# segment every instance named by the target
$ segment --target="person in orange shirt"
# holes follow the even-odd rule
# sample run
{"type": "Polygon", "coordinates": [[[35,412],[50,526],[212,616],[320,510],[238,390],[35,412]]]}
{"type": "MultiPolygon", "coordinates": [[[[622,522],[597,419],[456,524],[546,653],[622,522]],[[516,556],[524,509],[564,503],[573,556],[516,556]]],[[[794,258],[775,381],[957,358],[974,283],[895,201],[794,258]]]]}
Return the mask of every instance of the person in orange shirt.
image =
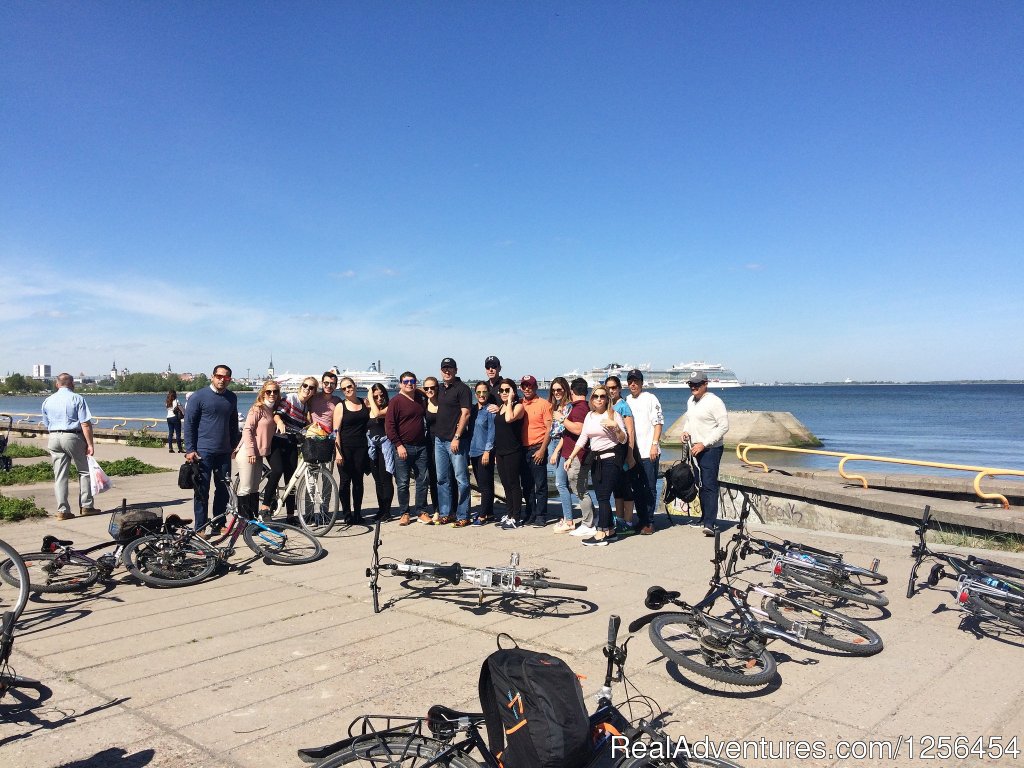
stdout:
{"type": "Polygon", "coordinates": [[[522,429],[522,440],[524,448],[521,470],[521,482],[525,504],[524,525],[531,524],[537,527],[544,527],[547,522],[548,481],[547,476],[547,450],[553,418],[553,409],[550,401],[538,397],[536,377],[527,374],[519,382],[524,395],[523,405],[525,410],[522,429]]]}

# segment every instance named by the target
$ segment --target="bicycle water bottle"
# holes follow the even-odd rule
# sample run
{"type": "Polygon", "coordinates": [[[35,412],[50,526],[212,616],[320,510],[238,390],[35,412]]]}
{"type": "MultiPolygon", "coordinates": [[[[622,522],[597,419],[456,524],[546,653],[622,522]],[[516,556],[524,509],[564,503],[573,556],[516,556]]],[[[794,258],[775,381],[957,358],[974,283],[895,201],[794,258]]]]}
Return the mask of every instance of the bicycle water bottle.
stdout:
{"type": "Polygon", "coordinates": [[[1008,592],[1008,586],[1004,583],[994,578],[990,577],[986,577],[982,579],[982,582],[991,587],[999,590],[1003,592],[1008,592]]]}

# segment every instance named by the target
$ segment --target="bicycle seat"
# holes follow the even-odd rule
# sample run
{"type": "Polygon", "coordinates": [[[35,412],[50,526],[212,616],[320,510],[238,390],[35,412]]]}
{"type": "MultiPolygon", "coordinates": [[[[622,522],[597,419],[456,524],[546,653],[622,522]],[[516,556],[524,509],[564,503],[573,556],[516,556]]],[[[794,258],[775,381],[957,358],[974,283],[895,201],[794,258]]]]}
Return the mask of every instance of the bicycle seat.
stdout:
{"type": "Polygon", "coordinates": [[[171,533],[175,532],[178,529],[192,524],[192,519],[184,519],[175,514],[171,514],[164,520],[164,528],[166,532],[171,533]]]}
{"type": "Polygon", "coordinates": [[[63,540],[51,535],[46,535],[43,540],[40,552],[45,553],[55,552],[58,547],[70,546],[74,543],[70,540],[63,540]]]}
{"type": "Polygon", "coordinates": [[[448,730],[462,718],[467,718],[470,720],[482,720],[485,716],[479,712],[465,712],[452,709],[443,705],[435,704],[430,707],[427,714],[428,725],[433,732],[448,730]]]}

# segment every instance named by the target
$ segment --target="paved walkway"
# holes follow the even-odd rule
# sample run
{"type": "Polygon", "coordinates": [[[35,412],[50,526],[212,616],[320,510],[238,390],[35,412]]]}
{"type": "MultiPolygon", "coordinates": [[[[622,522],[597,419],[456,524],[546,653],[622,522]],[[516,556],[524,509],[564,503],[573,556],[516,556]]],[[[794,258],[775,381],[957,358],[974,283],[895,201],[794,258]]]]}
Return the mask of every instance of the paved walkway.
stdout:
{"type": "MultiPolygon", "coordinates": [[[[374,616],[364,573],[371,552],[368,528],[335,531],[323,540],[328,555],[314,565],[285,567],[235,559],[240,568],[191,588],[158,590],[139,585],[120,569],[112,582],[83,596],[47,596],[33,600],[24,615],[13,657],[18,672],[46,681],[52,692],[30,710],[0,704],[0,766],[220,768],[298,765],[295,749],[340,739],[351,719],[366,711],[421,714],[434,702],[475,709],[478,667],[500,631],[512,634],[522,645],[559,654],[586,678],[584,692],[595,693],[604,674],[601,648],[609,614],[620,614],[626,622],[645,612],[642,603],[648,585],[659,583],[696,598],[703,593],[710,571],[710,542],[695,528],[677,526],[603,548],[587,548],[550,528],[503,532],[493,527],[457,529],[385,525],[383,554],[485,565],[503,564],[517,550],[524,565],[546,566],[566,581],[589,584],[589,592],[478,605],[475,593],[455,590],[431,598],[404,587],[399,579],[382,578],[382,598],[396,603],[374,616]]],[[[893,581],[888,588],[892,614],[867,613],[887,645],[875,658],[854,659],[776,643],[780,683],[752,692],[706,681],[667,664],[643,633],[631,642],[627,670],[633,682],[670,714],[668,732],[696,739],[767,741],[776,756],[785,742],[821,740],[829,751],[841,741],[905,739],[898,759],[761,759],[761,750],[736,761],[747,766],[923,766],[1024,765],[1024,760],[924,760],[918,753],[930,737],[1024,737],[1024,638],[961,619],[949,588],[927,590],[908,602],[904,597],[910,542],[845,535],[818,535],[799,530],[790,536],[846,552],[850,562],[867,563],[876,555],[893,581]],[[909,760],[907,737],[912,737],[918,756],[909,760]]],[[[51,519],[0,526],[0,536],[22,551],[36,549],[44,533],[59,533],[83,544],[106,540],[106,515],[61,523],[51,519]]],[[[125,496],[130,503],[161,503],[167,511],[189,511],[190,504],[169,474],[122,479],[97,505],[110,510],[125,496]]],[[[163,451],[100,445],[100,459],[131,455],[175,467],[181,457],[163,451]]],[[[52,508],[52,490],[47,486],[4,493],[28,494],[52,508]]],[[[0,599],[6,606],[14,591],[4,584],[0,599]]]]}

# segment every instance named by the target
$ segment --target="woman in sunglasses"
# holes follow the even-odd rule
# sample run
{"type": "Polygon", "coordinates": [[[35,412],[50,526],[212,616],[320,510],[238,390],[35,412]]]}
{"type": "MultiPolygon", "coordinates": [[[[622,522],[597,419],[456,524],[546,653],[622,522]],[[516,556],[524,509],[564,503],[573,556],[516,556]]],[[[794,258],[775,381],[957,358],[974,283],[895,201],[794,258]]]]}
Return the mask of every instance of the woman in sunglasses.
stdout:
{"type": "Polygon", "coordinates": [[[262,473],[263,459],[270,456],[273,437],[275,430],[274,413],[280,397],[280,388],[277,382],[271,379],[264,382],[252,406],[248,412],[241,433],[241,438],[234,455],[236,472],[239,478],[237,493],[240,512],[247,517],[256,515],[258,503],[258,491],[262,473]]]}
{"type": "Polygon", "coordinates": [[[477,383],[474,391],[476,401],[473,406],[469,423],[471,427],[469,456],[481,499],[480,509],[473,521],[474,526],[485,525],[493,516],[494,478],[494,423],[495,415],[488,409],[490,390],[486,382],[477,383]]]}
{"type": "Polygon", "coordinates": [[[364,492],[364,477],[369,467],[367,430],[370,418],[369,406],[358,397],[355,382],[346,376],[338,383],[344,399],[333,411],[333,428],[337,436],[337,461],[340,480],[339,489],[341,504],[345,522],[350,525],[363,523],[361,508],[364,492]]]}
{"type": "Polygon", "coordinates": [[[573,515],[572,500],[564,460],[561,456],[561,440],[564,429],[563,422],[573,408],[568,381],[560,376],[553,379],[550,386],[548,399],[551,404],[553,416],[548,446],[549,464],[554,467],[555,481],[564,518],[553,528],[556,533],[573,531],[573,515]]]}
{"type": "Polygon", "coordinates": [[[387,390],[381,383],[376,383],[371,386],[369,399],[368,454],[369,468],[374,479],[378,506],[378,518],[382,521],[388,520],[395,489],[393,478],[395,470],[395,449],[385,432],[385,420],[390,400],[387,390]]]}
{"type": "MultiPolygon", "coordinates": [[[[313,377],[306,377],[296,393],[281,394],[275,409],[274,419],[276,426],[276,433],[272,439],[270,458],[270,473],[265,487],[261,514],[266,517],[272,514],[271,504],[275,501],[279,481],[283,478],[286,484],[291,480],[297,466],[298,444],[302,433],[309,421],[309,402],[318,390],[318,381],[313,377]]],[[[290,493],[286,500],[287,520],[288,524],[297,524],[298,520],[295,515],[295,497],[290,493]]]]}
{"type": "Polygon", "coordinates": [[[522,420],[525,414],[525,407],[519,402],[517,387],[512,379],[505,378],[499,383],[498,392],[501,402],[494,421],[494,452],[499,476],[504,490],[506,513],[500,524],[503,530],[513,530],[521,525],[522,507],[522,491],[520,477],[520,468],[523,453],[522,432],[522,420]]]}
{"type": "Polygon", "coordinates": [[[610,498],[618,479],[620,468],[617,447],[627,441],[627,435],[622,417],[610,407],[608,390],[602,385],[594,388],[590,398],[590,411],[584,419],[582,430],[575,446],[566,461],[566,466],[570,466],[580,452],[589,445],[593,455],[592,476],[599,509],[596,534],[582,542],[585,546],[604,546],[616,540],[615,530],[610,498]]]}
{"type": "MultiPolygon", "coordinates": [[[[423,380],[422,390],[427,399],[425,419],[427,434],[427,461],[431,509],[430,524],[447,524],[450,520],[441,520],[438,511],[438,495],[436,465],[434,456],[435,442],[433,430],[436,423],[439,405],[438,395],[439,391],[439,383],[437,378],[430,376],[423,380]]],[[[453,495],[457,495],[456,485],[453,481],[451,485],[453,489],[453,495]]],[[[453,502],[453,508],[457,507],[457,498],[453,502]]],[[[423,514],[421,514],[420,521],[425,522],[423,514]]]]}

